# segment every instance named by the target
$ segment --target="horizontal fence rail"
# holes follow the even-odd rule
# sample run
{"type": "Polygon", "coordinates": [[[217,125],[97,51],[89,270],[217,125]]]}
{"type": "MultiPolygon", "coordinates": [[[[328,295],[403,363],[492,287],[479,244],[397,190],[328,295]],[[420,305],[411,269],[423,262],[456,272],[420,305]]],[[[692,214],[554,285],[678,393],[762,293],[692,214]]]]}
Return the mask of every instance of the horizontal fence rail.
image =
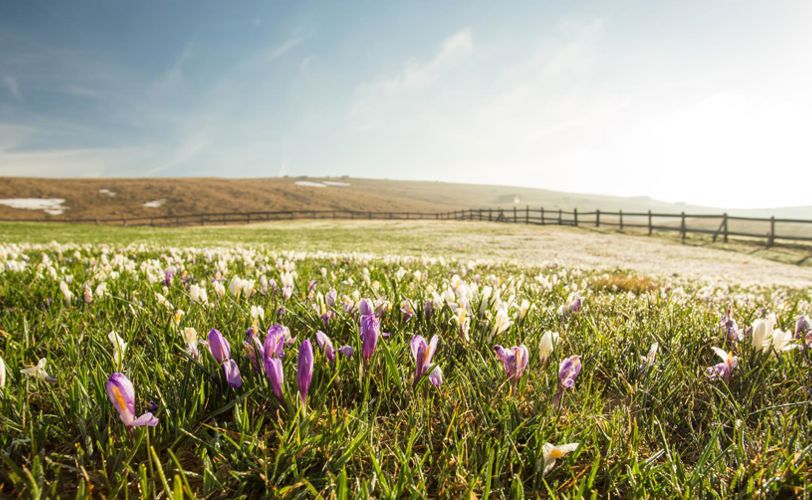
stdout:
{"type": "Polygon", "coordinates": [[[159,227],[205,225],[243,224],[273,221],[303,219],[386,220],[455,220],[571,226],[575,227],[616,228],[621,231],[630,230],[644,230],[649,236],[656,232],[676,232],[683,241],[690,234],[710,235],[713,241],[721,240],[727,242],[732,238],[765,240],[767,246],[792,243],[812,242],[812,220],[774,217],[765,218],[736,216],[726,214],[638,212],[592,210],[588,211],[537,208],[528,206],[514,208],[481,208],[439,212],[332,210],[295,210],[204,213],[148,216],[91,218],[69,218],[54,216],[44,218],[0,219],[4,222],[57,222],[159,227]]]}

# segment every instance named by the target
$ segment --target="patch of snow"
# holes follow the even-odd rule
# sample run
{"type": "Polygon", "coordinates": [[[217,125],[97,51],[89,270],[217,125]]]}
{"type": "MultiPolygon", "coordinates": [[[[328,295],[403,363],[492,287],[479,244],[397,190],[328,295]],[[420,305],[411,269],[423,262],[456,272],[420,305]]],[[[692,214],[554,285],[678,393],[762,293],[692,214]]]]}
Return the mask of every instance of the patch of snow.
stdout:
{"type": "Polygon", "coordinates": [[[160,200],[155,200],[143,203],[143,207],[148,208],[159,208],[165,204],[166,200],[164,199],[158,199],[160,200]]]}
{"type": "Polygon", "coordinates": [[[41,210],[50,215],[60,215],[68,208],[62,205],[66,199],[58,198],[12,198],[10,199],[0,199],[0,204],[17,209],[41,210]]]}
{"type": "Polygon", "coordinates": [[[295,184],[300,186],[309,187],[324,188],[328,187],[326,183],[307,181],[296,181],[295,184]]]}
{"type": "Polygon", "coordinates": [[[101,188],[103,189],[99,189],[99,193],[107,196],[112,198],[116,196],[116,192],[110,190],[106,188],[101,188]]]}
{"type": "Polygon", "coordinates": [[[332,181],[323,181],[323,185],[324,184],[328,186],[345,187],[352,185],[351,184],[346,182],[332,181]]]}

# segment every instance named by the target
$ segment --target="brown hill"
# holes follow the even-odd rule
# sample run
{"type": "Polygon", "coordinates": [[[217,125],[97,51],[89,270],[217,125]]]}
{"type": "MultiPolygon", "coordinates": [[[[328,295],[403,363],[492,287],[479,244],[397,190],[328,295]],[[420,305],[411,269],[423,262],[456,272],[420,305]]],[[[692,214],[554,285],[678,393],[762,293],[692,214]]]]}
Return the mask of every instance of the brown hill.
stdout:
{"type": "MultiPolygon", "coordinates": [[[[547,209],[612,210],[652,210],[669,212],[692,211],[719,212],[723,210],[661,202],[645,197],[630,198],[585,194],[578,194],[531,188],[422,181],[401,181],[346,178],[315,178],[297,177],[246,179],[203,178],[75,179],[20,178],[0,178],[0,218],[9,219],[136,217],[201,213],[283,210],[423,211],[430,212],[480,207],[543,206],[547,209]],[[21,198],[63,198],[64,214],[47,216],[43,211],[10,207],[2,204],[4,200],[21,198]]],[[[812,211],[808,206],[795,209],[730,211],[750,215],[778,215],[796,217],[811,217],[812,211]]]]}

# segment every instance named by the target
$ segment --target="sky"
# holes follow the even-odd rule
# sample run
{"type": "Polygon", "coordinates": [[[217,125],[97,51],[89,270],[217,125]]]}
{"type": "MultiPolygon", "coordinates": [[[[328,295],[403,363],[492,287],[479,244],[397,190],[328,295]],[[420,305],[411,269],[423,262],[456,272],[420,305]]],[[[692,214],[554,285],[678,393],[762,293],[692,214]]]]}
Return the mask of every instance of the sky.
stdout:
{"type": "Polygon", "coordinates": [[[94,177],[191,176],[249,177],[296,176],[343,176],[517,185],[577,192],[638,196],[715,206],[747,208],[812,205],[812,2],[804,0],[558,1],[271,2],[267,1],[76,1],[0,0],[0,176],[94,177]]]}

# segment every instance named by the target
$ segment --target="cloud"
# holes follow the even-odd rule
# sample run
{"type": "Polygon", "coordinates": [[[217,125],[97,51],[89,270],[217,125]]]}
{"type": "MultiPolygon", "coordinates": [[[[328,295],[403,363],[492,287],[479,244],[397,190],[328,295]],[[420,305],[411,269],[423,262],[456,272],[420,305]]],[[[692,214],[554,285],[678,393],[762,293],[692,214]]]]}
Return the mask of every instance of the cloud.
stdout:
{"type": "Polygon", "coordinates": [[[279,59],[287,53],[301,44],[303,40],[297,36],[296,37],[292,37],[282,42],[282,43],[271,48],[263,58],[265,63],[270,63],[279,59]]]}
{"type": "Polygon", "coordinates": [[[350,122],[353,128],[364,130],[383,124],[392,113],[392,104],[399,108],[405,96],[418,94],[438,83],[449,74],[456,64],[470,56],[475,49],[471,28],[464,28],[450,35],[443,41],[433,57],[423,61],[417,60],[407,61],[395,74],[383,74],[368,82],[361,83],[356,89],[349,113],[350,122]]]}
{"type": "Polygon", "coordinates": [[[17,79],[9,75],[5,75],[3,79],[5,85],[9,92],[17,101],[22,102],[24,101],[17,79]]]}

